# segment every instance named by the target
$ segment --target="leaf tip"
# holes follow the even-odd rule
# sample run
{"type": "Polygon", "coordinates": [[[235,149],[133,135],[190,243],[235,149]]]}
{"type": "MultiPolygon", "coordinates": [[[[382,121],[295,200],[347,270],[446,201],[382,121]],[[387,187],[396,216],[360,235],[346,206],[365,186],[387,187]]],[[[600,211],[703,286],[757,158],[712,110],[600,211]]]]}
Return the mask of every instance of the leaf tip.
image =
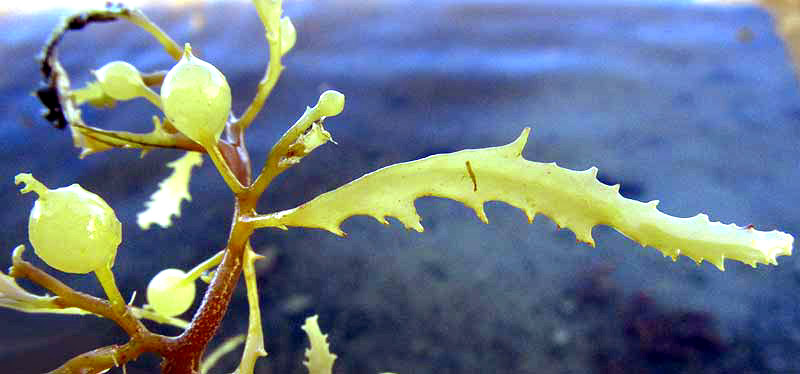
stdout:
{"type": "Polygon", "coordinates": [[[524,212],[528,221],[528,224],[532,224],[534,221],[537,214],[538,213],[534,210],[525,208],[524,212]]]}
{"type": "Polygon", "coordinates": [[[531,129],[530,127],[525,127],[522,131],[520,135],[511,143],[507,146],[512,152],[515,157],[521,156],[521,154],[527,142],[531,129]]]}
{"type": "MultiPolygon", "coordinates": [[[[710,262],[719,270],[724,272],[725,270],[725,264],[724,266],[725,257],[724,255],[720,255],[718,259],[714,260],[709,259],[709,263],[710,262]]],[[[755,267],[755,263],[754,262],[751,266],[755,267]]]]}
{"type": "Polygon", "coordinates": [[[337,227],[326,228],[326,230],[338,236],[343,238],[347,236],[346,232],[342,231],[340,227],[336,226],[337,227]]]}
{"type": "Polygon", "coordinates": [[[419,233],[423,233],[424,232],[424,228],[419,221],[417,221],[409,225],[407,223],[406,228],[408,229],[412,229],[417,232],[419,233]]]}
{"type": "Polygon", "coordinates": [[[480,220],[482,222],[485,224],[489,224],[489,221],[484,209],[482,205],[481,205],[474,207],[474,210],[476,214],[480,220]]]}
{"type": "Polygon", "coordinates": [[[390,224],[388,220],[387,220],[385,216],[375,215],[371,216],[380,223],[384,225],[388,225],[390,224]]]}

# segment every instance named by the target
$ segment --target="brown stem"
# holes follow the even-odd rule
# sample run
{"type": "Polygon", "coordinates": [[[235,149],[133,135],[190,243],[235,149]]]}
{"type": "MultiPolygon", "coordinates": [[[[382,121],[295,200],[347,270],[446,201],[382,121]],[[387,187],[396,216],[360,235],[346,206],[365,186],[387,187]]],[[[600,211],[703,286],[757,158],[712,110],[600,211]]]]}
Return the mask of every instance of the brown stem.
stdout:
{"type": "Polygon", "coordinates": [[[238,222],[241,204],[237,198],[234,220],[228,246],[222,261],[218,267],[200,306],[189,326],[181,335],[171,340],[169,349],[163,354],[164,358],[161,367],[163,374],[193,374],[198,373],[200,362],[208,344],[215,334],[228,308],[231,297],[241,275],[245,245],[252,232],[250,226],[238,222]]]}
{"type": "Polygon", "coordinates": [[[173,340],[172,347],[164,354],[165,358],[161,366],[163,374],[188,374],[197,372],[203,354],[209,342],[216,332],[227,310],[230,299],[241,272],[242,261],[241,256],[228,249],[224,258],[217,271],[211,286],[205,296],[200,308],[190,326],[185,332],[173,340]]]}
{"type": "MultiPolygon", "coordinates": [[[[169,338],[152,333],[126,308],[124,313],[115,313],[109,302],[74,290],[50,275],[21,258],[21,251],[13,256],[12,276],[28,278],[57,295],[56,303],[68,307],[77,307],[110,319],[116,322],[132,338],[127,344],[120,346],[114,345],[87,352],[72,359],[53,372],[57,374],[66,373],[98,373],[105,369],[123,364],[137,357],[144,352],[155,352],[163,355],[162,373],[171,374],[198,374],[200,361],[208,344],[215,334],[225,315],[234,290],[242,273],[243,257],[246,244],[253,231],[253,226],[238,219],[253,210],[259,194],[247,193],[241,196],[237,196],[231,232],[225,254],[205,295],[203,300],[190,325],[180,336],[169,338]]],[[[247,172],[237,178],[249,179],[249,161],[246,150],[242,147],[235,147],[238,152],[231,153],[233,160],[244,167],[247,172]]]]}
{"type": "Polygon", "coordinates": [[[131,338],[127,344],[121,346],[115,345],[105,347],[90,351],[73,358],[51,373],[57,374],[66,373],[98,373],[113,366],[119,366],[137,358],[141,354],[145,352],[164,352],[169,348],[167,337],[150,332],[126,307],[123,313],[116,313],[108,301],[77,291],[73,289],[47,273],[21,258],[21,251],[13,256],[13,263],[10,274],[14,277],[26,277],[58,296],[53,302],[62,307],[76,307],[112,320],[124,330],[131,338]]]}
{"type": "MultiPolygon", "coordinates": [[[[253,225],[243,222],[240,218],[253,212],[261,191],[246,191],[235,196],[235,206],[230,236],[223,259],[219,266],[189,327],[180,336],[170,339],[169,349],[161,355],[165,358],[161,366],[163,374],[193,374],[198,373],[200,362],[208,344],[215,334],[227,310],[234,290],[242,273],[243,259],[245,247],[253,231],[253,225]]],[[[244,129],[229,123],[226,132],[227,141],[219,141],[223,159],[240,183],[244,186],[249,186],[252,180],[252,170],[250,158],[244,142],[244,129]]]]}
{"type": "MultiPolygon", "coordinates": [[[[238,191],[234,188],[236,200],[230,237],[222,260],[189,327],[180,336],[169,338],[150,332],[131,312],[127,305],[115,311],[107,301],[74,290],[21,258],[15,257],[11,275],[28,278],[57,295],[55,302],[66,307],[74,306],[113,320],[131,337],[128,343],[100,348],[80,355],[68,361],[52,373],[97,373],[114,366],[121,365],[145,352],[155,352],[163,357],[162,372],[170,374],[194,374],[198,372],[200,360],[209,342],[216,332],[228,308],[231,297],[241,275],[246,244],[254,227],[241,218],[255,213],[255,205],[264,189],[238,191]]],[[[219,148],[222,155],[222,160],[242,186],[250,186],[253,179],[251,161],[244,143],[244,131],[260,109],[283,69],[280,63],[280,53],[271,53],[271,66],[259,88],[259,92],[241,120],[234,119],[227,127],[227,141],[221,139],[219,148]]],[[[82,28],[87,20],[77,19],[60,30],[46,45],[42,68],[47,86],[38,93],[46,107],[50,109],[49,120],[58,122],[59,128],[70,124],[78,128],[83,124],[74,102],[65,96],[69,86],[67,75],[55,57],[55,46],[67,29],[82,28]]],[[[102,130],[83,126],[100,148],[96,149],[85,148],[83,152],[104,150],[115,147],[134,147],[148,149],[152,147],[169,147],[203,151],[202,147],[188,140],[165,125],[168,135],[157,138],[156,133],[140,134],[102,130]]],[[[127,19],[155,36],[173,58],[180,59],[181,51],[178,45],[140,12],[113,5],[105,11],[89,13],[88,21],[102,21],[117,18],[127,19]]],[[[144,76],[148,85],[163,81],[163,72],[144,76]]],[[[277,44],[271,42],[270,49],[280,51],[280,38],[277,44]]],[[[272,179],[268,178],[260,184],[265,188],[272,179]]]]}
{"type": "Polygon", "coordinates": [[[131,336],[135,336],[140,335],[147,331],[143,324],[128,310],[122,314],[115,313],[108,301],[75,290],[33,265],[18,257],[14,257],[10,275],[14,277],[23,277],[27,278],[55,294],[58,298],[54,300],[55,304],[65,307],[76,307],[104,317],[114,321],[127,333],[131,336]]]}
{"type": "Polygon", "coordinates": [[[58,368],[48,374],[72,374],[76,373],[87,374],[101,373],[110,368],[121,366],[144,353],[146,347],[141,344],[137,344],[134,339],[123,345],[113,345],[99,348],[79,355],[71,359],[58,368]]]}
{"type": "Polygon", "coordinates": [[[243,186],[247,186],[251,180],[251,173],[249,156],[243,141],[239,141],[236,143],[232,143],[220,140],[218,143],[218,147],[225,161],[229,166],[234,175],[243,186]]]}

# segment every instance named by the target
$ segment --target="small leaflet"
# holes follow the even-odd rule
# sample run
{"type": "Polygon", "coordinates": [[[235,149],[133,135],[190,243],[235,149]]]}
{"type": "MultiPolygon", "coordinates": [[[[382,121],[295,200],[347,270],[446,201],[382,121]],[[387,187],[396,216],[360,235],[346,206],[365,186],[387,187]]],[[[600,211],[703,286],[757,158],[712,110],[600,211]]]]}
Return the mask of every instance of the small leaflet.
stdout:
{"type": "Polygon", "coordinates": [[[191,201],[191,197],[188,188],[192,168],[196,166],[202,165],[202,155],[197,152],[187,152],[184,156],[167,164],[167,166],[173,169],[172,174],[160,183],[158,191],[151,195],[150,200],[145,203],[146,209],[137,215],[137,223],[142,230],[148,230],[151,224],[156,224],[164,228],[170,227],[172,223],[171,216],[180,217],[180,208],[182,200],[191,201]]]}
{"type": "Polygon", "coordinates": [[[337,356],[329,351],[329,345],[327,341],[327,335],[322,333],[317,321],[319,316],[315,315],[307,318],[302,328],[306,333],[309,339],[310,347],[305,350],[306,361],[303,362],[308,369],[310,374],[331,374],[332,370],[333,364],[337,356]]]}
{"type": "Polygon", "coordinates": [[[81,105],[84,103],[88,103],[93,106],[102,109],[115,107],[116,101],[105,93],[98,82],[94,81],[89,83],[83,88],[74,90],[70,92],[71,97],[74,99],[77,105],[81,105]]]}
{"type": "Polygon", "coordinates": [[[279,161],[279,166],[284,167],[288,167],[298,163],[315,149],[329,141],[333,141],[331,135],[324,127],[321,122],[315,122],[304,134],[300,135],[296,141],[289,147],[286,154],[279,161]]]}

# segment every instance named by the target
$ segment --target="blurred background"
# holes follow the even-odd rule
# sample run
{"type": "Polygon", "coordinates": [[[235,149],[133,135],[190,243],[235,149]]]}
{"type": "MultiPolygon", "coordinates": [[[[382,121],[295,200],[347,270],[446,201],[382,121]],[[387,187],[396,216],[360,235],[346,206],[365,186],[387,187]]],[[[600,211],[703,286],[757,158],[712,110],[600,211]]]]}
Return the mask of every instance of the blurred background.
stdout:
{"type": "MultiPolygon", "coordinates": [[[[524,157],[580,170],[596,165],[605,184],[622,183],[622,195],[642,201],[660,199],[660,210],[683,218],[704,211],[714,220],[800,235],[799,191],[800,92],[788,54],[767,12],[752,5],[723,6],[682,1],[402,1],[283,1],[298,31],[298,44],[285,58],[286,71],[246,139],[255,165],[260,165],[277,137],[326,89],[335,88],[348,96],[344,113],[325,123],[339,145],[327,144],[277,180],[260,205],[261,212],[290,208],[377,168],[437,153],[507,144],[527,125],[533,128],[524,157]]],[[[270,259],[258,264],[267,358],[259,360],[257,373],[303,373],[302,354],[307,343],[300,327],[305,317],[316,313],[337,355],[337,373],[800,373],[800,311],[796,297],[800,284],[800,263],[793,257],[778,258],[780,265],[755,268],[727,261],[725,273],[683,257],[674,263],[651,248],[644,249],[605,226],[594,229],[597,249],[575,242],[574,235],[541,216],[529,226],[522,212],[498,202],[486,204],[491,225],[483,225],[470,210],[452,201],[425,197],[416,201],[426,233],[407,232],[396,220],[388,227],[361,216],[345,221],[346,239],[316,230],[260,231],[252,237],[255,248],[270,259]]],[[[2,270],[10,265],[10,249],[27,241],[27,219],[34,197],[20,194],[11,181],[18,172],[30,172],[51,188],[77,183],[107,199],[123,223],[123,239],[114,270],[124,296],[138,291],[137,306],[150,278],[165,267],[189,268],[216,252],[226,241],[232,197],[208,160],[191,180],[192,199],[172,228],[140,231],[134,219],[180,153],[155,150],[142,159],[136,151],[114,150],[79,159],[68,132],[54,129],[40,117],[40,106],[31,95],[40,80],[35,56],[59,19],[73,11],[56,2],[4,2],[0,7],[0,135],[0,200],[7,206],[0,215],[0,238],[9,255],[0,257],[2,270]]],[[[190,41],[198,55],[223,70],[232,86],[236,114],[245,109],[266,66],[267,50],[258,16],[246,1],[182,1],[166,7],[139,1],[147,14],[179,43],[190,41]]],[[[0,309],[0,367],[6,373],[37,373],[51,370],[78,353],[126,340],[114,323],[93,317],[33,315],[0,309]]],[[[75,87],[89,79],[89,70],[122,58],[143,71],[167,69],[174,63],[148,35],[123,21],[71,31],[58,49],[75,87]]],[[[104,128],[149,131],[154,109],[136,100],[108,110],[84,109],[86,122],[104,128]]],[[[247,308],[243,286],[239,288],[214,347],[228,337],[246,332],[247,308]]],[[[102,295],[95,278],[54,274],[80,290],[102,295]]],[[[146,355],[127,366],[127,373],[157,373],[158,358],[146,355]]],[[[213,372],[231,372],[238,362],[239,350],[227,356],[213,372]]],[[[175,328],[149,325],[162,333],[177,334],[175,328]]],[[[29,250],[27,259],[41,264],[29,250]]]]}

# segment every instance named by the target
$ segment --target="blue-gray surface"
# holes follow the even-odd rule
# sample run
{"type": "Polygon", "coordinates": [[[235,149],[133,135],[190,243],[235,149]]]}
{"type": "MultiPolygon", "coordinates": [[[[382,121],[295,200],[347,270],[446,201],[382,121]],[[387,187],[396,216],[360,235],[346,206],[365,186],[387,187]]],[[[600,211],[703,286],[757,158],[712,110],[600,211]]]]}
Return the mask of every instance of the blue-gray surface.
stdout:
{"type": "MultiPolygon", "coordinates": [[[[663,3],[446,1],[422,4],[397,2],[286,2],[298,30],[298,45],[285,61],[288,68],[248,140],[257,164],[280,134],[322,90],[333,87],[347,94],[347,110],[327,124],[339,145],[326,145],[280,179],[262,204],[262,211],[288,208],[378,167],[435,153],[508,143],[527,125],[533,128],[525,157],[581,170],[596,165],[606,183],[622,182],[624,195],[644,201],[660,199],[662,211],[683,217],[705,211],[712,219],[800,234],[800,214],[796,212],[800,126],[800,93],[785,51],[766,13],[754,8],[723,8],[663,3]]],[[[779,267],[750,267],[728,261],[725,272],[681,258],[676,264],[606,228],[596,229],[597,250],[574,242],[574,236],[541,217],[528,226],[521,212],[496,202],[487,206],[491,225],[484,225],[460,204],[436,199],[417,201],[426,233],[406,232],[400,225],[382,226],[364,217],[346,221],[347,240],[314,230],[265,231],[253,237],[258,250],[277,254],[275,263],[260,274],[268,356],[257,372],[301,372],[302,336],[299,326],[305,316],[317,312],[339,358],[338,372],[459,373],[800,372],[800,312],[796,298],[800,278],[794,257],[779,258],[779,267]],[[712,318],[699,326],[682,322],[681,316],[700,314],[712,318]],[[658,318],[678,324],[662,330],[647,330],[658,318]]],[[[52,187],[76,182],[106,198],[124,223],[124,237],[115,268],[123,293],[142,292],[149,278],[164,267],[189,267],[216,251],[226,240],[231,198],[208,161],[190,185],[193,199],[173,229],[141,232],[134,216],[168,171],[163,164],[179,155],[171,151],[153,152],[141,160],[135,152],[113,151],[79,160],[67,133],[52,129],[38,117],[39,107],[30,95],[38,79],[34,57],[58,14],[0,17],[1,148],[6,159],[0,166],[0,201],[9,204],[2,216],[2,244],[9,250],[24,241],[31,196],[20,196],[11,179],[26,170],[52,187]]],[[[186,41],[226,74],[233,87],[237,111],[244,107],[263,71],[266,53],[257,17],[247,5],[212,5],[182,10],[154,10],[149,14],[179,41],[186,41]]],[[[0,367],[4,373],[48,371],[74,354],[124,340],[112,323],[90,317],[53,317],[0,311],[0,367]]],[[[144,71],[169,67],[171,62],[146,34],[119,22],[68,35],[60,55],[78,82],[107,61],[124,58],[144,71]]],[[[152,109],[142,103],[128,103],[108,112],[86,110],[87,121],[109,128],[147,130],[152,109]]],[[[225,337],[244,332],[248,317],[241,289],[224,324],[225,337]]],[[[90,277],[64,276],[71,284],[99,295],[100,289],[90,277]]],[[[154,372],[155,358],[145,357],[128,365],[128,372],[154,372]]],[[[0,265],[8,267],[10,256],[1,256],[0,265]]]]}

